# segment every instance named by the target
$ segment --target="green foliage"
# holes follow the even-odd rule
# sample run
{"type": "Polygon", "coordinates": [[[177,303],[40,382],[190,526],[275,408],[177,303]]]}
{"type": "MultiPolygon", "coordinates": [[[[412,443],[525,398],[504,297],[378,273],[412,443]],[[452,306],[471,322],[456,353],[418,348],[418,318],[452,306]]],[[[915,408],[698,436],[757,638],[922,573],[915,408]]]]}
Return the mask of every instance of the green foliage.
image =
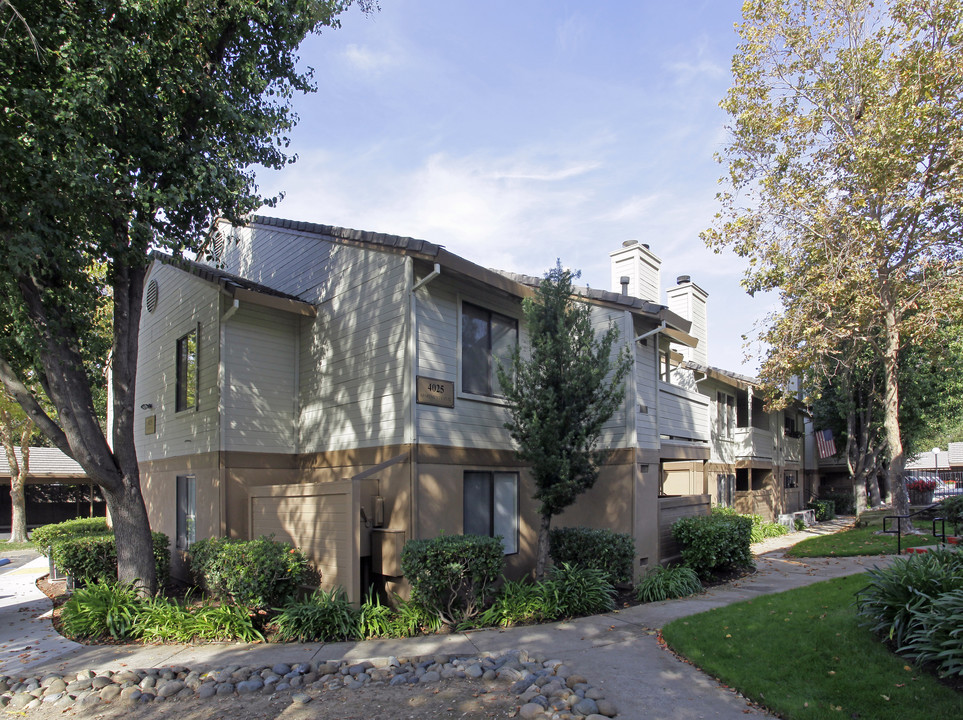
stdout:
{"type": "Polygon", "coordinates": [[[407,541],[402,552],[402,570],[412,589],[411,598],[447,624],[454,627],[474,617],[489,600],[493,584],[500,575],[504,561],[503,548],[500,537],[464,536],[440,536],[435,538],[407,541]]]}
{"type": "Polygon", "coordinates": [[[553,528],[550,532],[550,554],[555,564],[569,563],[576,566],[601,569],[606,575],[607,581],[613,585],[622,582],[630,582],[635,551],[634,542],[631,535],[610,530],[579,527],[572,528],[553,528]]]}
{"type": "Polygon", "coordinates": [[[394,621],[395,615],[391,607],[381,603],[380,599],[370,587],[359,610],[357,620],[357,638],[363,640],[380,637],[395,637],[398,629],[394,621]]]}
{"type": "Polygon", "coordinates": [[[357,615],[343,589],[339,587],[330,592],[318,589],[306,599],[291,601],[280,609],[274,620],[277,642],[341,641],[354,639],[358,630],[357,615]]]}
{"type": "Polygon", "coordinates": [[[135,616],[132,636],[146,642],[170,642],[185,643],[199,641],[255,642],[264,640],[263,636],[254,626],[253,618],[246,608],[234,605],[205,603],[199,606],[186,606],[174,600],[161,596],[157,596],[143,601],[135,616]]]}
{"type": "Polygon", "coordinates": [[[837,515],[854,515],[856,512],[856,503],[854,493],[846,491],[836,491],[831,490],[824,492],[820,492],[820,499],[833,503],[834,513],[837,515]]]}
{"type": "Polygon", "coordinates": [[[554,601],[550,604],[546,602],[545,583],[533,583],[529,580],[511,581],[506,580],[496,595],[492,603],[478,618],[478,625],[508,627],[512,625],[544,622],[556,618],[557,610],[554,601]]]}
{"type": "Polygon", "coordinates": [[[679,598],[702,592],[703,586],[694,570],[687,567],[672,567],[656,566],[645,575],[636,587],[636,597],[641,603],[656,602],[674,598],[679,598]]]}
{"type": "Polygon", "coordinates": [[[420,603],[395,597],[395,611],[392,620],[393,635],[397,637],[410,637],[422,634],[430,634],[438,632],[442,626],[442,620],[437,614],[425,609],[420,603]]]}
{"type": "Polygon", "coordinates": [[[857,594],[857,608],[863,623],[875,633],[891,641],[900,649],[908,644],[921,615],[929,614],[942,602],[940,598],[948,593],[963,590],[963,554],[949,550],[932,550],[928,552],[895,558],[888,567],[868,570],[869,584],[857,594]]]}
{"type": "Polygon", "coordinates": [[[683,563],[694,570],[701,579],[710,579],[714,573],[730,569],[755,567],[750,547],[752,527],[751,519],[743,516],[714,513],[707,516],[696,516],[681,518],[672,525],[672,536],[680,543],[683,563]]]}
{"type": "Polygon", "coordinates": [[[539,284],[534,297],[523,300],[523,309],[530,342],[530,355],[524,359],[518,347],[514,349],[510,367],[497,366],[498,379],[509,407],[510,419],[505,425],[517,448],[518,457],[529,463],[536,490],[534,495],[543,522],[537,547],[536,577],[540,579],[548,560],[548,539],[540,536],[547,531],[551,517],[560,513],[595,483],[603,457],[597,448],[603,425],[624,402],[623,379],[630,369],[632,361],[628,351],[614,352],[620,334],[614,324],[599,337],[593,325],[590,305],[574,300],[573,279],[580,275],[563,268],[559,262],[539,284]]]}
{"type": "Polygon", "coordinates": [[[830,500],[822,499],[809,501],[805,507],[814,511],[815,518],[817,522],[823,522],[831,520],[835,518],[835,502],[830,500]]]}
{"type": "Polygon", "coordinates": [[[731,517],[740,517],[749,519],[752,523],[751,530],[751,543],[758,543],[765,539],[784,535],[788,533],[788,529],[784,525],[775,522],[765,521],[762,516],[755,514],[742,514],[731,508],[719,506],[715,506],[711,510],[712,515],[731,517]]]}
{"type": "Polygon", "coordinates": [[[105,517],[97,518],[79,518],[42,526],[35,529],[31,532],[31,540],[42,554],[47,555],[47,548],[61,540],[71,538],[95,535],[99,536],[110,533],[105,517]]]}
{"type": "Polygon", "coordinates": [[[935,665],[940,676],[954,676],[963,677],[963,588],[944,593],[935,598],[930,607],[915,606],[910,609],[911,616],[906,635],[906,643],[899,648],[900,653],[914,657],[919,664],[931,663],[935,665]]]}
{"type": "Polygon", "coordinates": [[[303,552],[287,543],[276,541],[271,537],[261,537],[248,541],[226,538],[207,538],[192,544],[188,551],[191,571],[196,581],[212,595],[252,609],[261,610],[281,605],[296,594],[308,574],[308,561],[303,552]]]}
{"type": "Polygon", "coordinates": [[[136,619],[143,602],[135,586],[111,584],[98,582],[75,591],[63,606],[61,612],[61,627],[65,635],[78,639],[110,637],[116,640],[133,638],[136,619]]]}
{"type": "Polygon", "coordinates": [[[963,495],[954,495],[943,499],[936,509],[936,514],[944,519],[954,527],[954,534],[958,535],[963,527],[963,495]]]}
{"type": "Polygon", "coordinates": [[[545,587],[543,595],[549,608],[554,607],[554,618],[576,617],[607,612],[613,609],[615,592],[613,587],[607,578],[607,573],[601,569],[574,566],[566,563],[552,567],[547,580],[543,582],[545,587]]]}
{"type": "MultiPolygon", "coordinates": [[[[56,566],[81,585],[97,582],[102,583],[112,583],[117,581],[117,553],[114,535],[108,531],[108,534],[83,534],[75,536],[67,536],[55,541],[52,546],[52,558],[56,566]]],[[[155,576],[160,586],[165,586],[169,576],[170,559],[169,540],[165,534],[153,531],[152,536],[155,576]]]]}
{"type": "MultiPolygon", "coordinates": [[[[893,514],[891,510],[863,512],[859,517],[858,526],[838,532],[807,538],[789,548],[785,554],[794,557],[847,557],[869,555],[888,555],[897,553],[897,539],[895,534],[881,534],[884,516],[893,514]]],[[[901,542],[902,548],[932,545],[938,541],[929,534],[915,535],[904,535],[901,542]]]]}

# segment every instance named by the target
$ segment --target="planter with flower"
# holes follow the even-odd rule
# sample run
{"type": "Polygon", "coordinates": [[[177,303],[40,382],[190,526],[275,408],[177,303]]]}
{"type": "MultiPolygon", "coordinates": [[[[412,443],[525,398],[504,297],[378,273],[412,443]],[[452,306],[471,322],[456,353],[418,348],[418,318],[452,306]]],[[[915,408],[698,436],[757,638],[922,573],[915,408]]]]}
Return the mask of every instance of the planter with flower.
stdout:
{"type": "Polygon", "coordinates": [[[906,486],[909,496],[911,505],[927,505],[934,503],[934,494],[937,484],[935,480],[922,478],[906,479],[906,486]]]}

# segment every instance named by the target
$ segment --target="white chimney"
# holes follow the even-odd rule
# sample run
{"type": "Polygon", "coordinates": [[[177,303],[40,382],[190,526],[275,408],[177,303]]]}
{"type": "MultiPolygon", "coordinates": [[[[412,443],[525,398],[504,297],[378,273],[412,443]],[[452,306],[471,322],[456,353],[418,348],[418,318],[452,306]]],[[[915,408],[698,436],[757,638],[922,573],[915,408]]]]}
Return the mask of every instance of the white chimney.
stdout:
{"type": "Polygon", "coordinates": [[[677,284],[666,291],[667,305],[669,309],[692,323],[690,334],[699,340],[696,348],[683,347],[681,351],[684,358],[702,365],[708,366],[707,333],[707,301],[708,293],[692,282],[690,276],[682,275],[677,278],[677,284]]]}
{"type": "Polygon", "coordinates": [[[622,248],[610,253],[611,267],[611,291],[626,294],[659,304],[661,281],[661,259],[651,252],[648,246],[637,241],[624,241],[622,248]],[[629,278],[626,286],[622,281],[623,277],[629,278]]]}

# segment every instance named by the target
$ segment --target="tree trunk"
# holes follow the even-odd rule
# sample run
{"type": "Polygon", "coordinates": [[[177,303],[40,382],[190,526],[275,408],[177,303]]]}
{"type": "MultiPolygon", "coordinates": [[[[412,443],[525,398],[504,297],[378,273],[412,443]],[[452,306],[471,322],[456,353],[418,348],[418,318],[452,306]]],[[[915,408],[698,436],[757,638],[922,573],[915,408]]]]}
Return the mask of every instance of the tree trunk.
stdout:
{"type": "Polygon", "coordinates": [[[103,488],[113,530],[117,552],[118,579],[121,583],[132,584],[142,589],[145,594],[153,594],[157,589],[157,576],[154,561],[152,537],[145,506],[140,491],[138,475],[124,477],[119,492],[103,488]]]}
{"type": "Polygon", "coordinates": [[[9,542],[14,543],[22,543],[27,541],[27,530],[25,504],[25,485],[29,470],[29,438],[32,427],[28,427],[23,432],[21,439],[21,455],[22,461],[17,472],[13,472],[13,468],[11,465],[11,488],[10,492],[12,513],[11,518],[11,534],[9,542]]]}
{"type": "Polygon", "coordinates": [[[535,581],[540,582],[544,579],[548,562],[550,546],[549,539],[549,534],[552,516],[547,514],[542,514],[537,541],[537,545],[535,571],[535,581]]]}
{"type": "MultiPolygon", "coordinates": [[[[909,499],[905,484],[904,472],[905,461],[899,424],[899,400],[898,355],[901,338],[892,296],[888,284],[884,284],[881,301],[883,307],[884,335],[883,367],[884,371],[884,427],[890,462],[887,471],[896,515],[905,515],[909,514],[909,499]]],[[[910,519],[902,521],[904,530],[911,533],[917,532],[910,519]]]]}

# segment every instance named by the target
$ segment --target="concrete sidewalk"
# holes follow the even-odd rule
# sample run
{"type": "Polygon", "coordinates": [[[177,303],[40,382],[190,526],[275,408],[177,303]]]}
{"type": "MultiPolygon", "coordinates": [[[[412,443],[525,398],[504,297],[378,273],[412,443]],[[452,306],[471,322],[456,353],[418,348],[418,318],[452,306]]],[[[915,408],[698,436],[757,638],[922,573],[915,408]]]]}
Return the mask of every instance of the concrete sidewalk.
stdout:
{"type": "Polygon", "coordinates": [[[15,676],[53,672],[155,667],[177,665],[197,669],[328,660],[382,660],[391,656],[408,657],[439,654],[464,655],[520,649],[558,659],[586,678],[619,708],[619,719],[682,720],[701,718],[733,719],[769,714],[748,705],[745,700],[689,664],[680,661],[659,646],[656,630],[671,620],[748,599],[862,571],[885,562],[886,558],[790,559],[779,549],[757,557],[757,573],[744,579],[689,598],[637,606],[607,614],[558,623],[399,640],[302,644],[237,644],[129,646],[84,646],[61,638],[43,616],[51,602],[35,588],[35,580],[48,571],[44,558],[0,576],[0,674],[15,676]]]}

